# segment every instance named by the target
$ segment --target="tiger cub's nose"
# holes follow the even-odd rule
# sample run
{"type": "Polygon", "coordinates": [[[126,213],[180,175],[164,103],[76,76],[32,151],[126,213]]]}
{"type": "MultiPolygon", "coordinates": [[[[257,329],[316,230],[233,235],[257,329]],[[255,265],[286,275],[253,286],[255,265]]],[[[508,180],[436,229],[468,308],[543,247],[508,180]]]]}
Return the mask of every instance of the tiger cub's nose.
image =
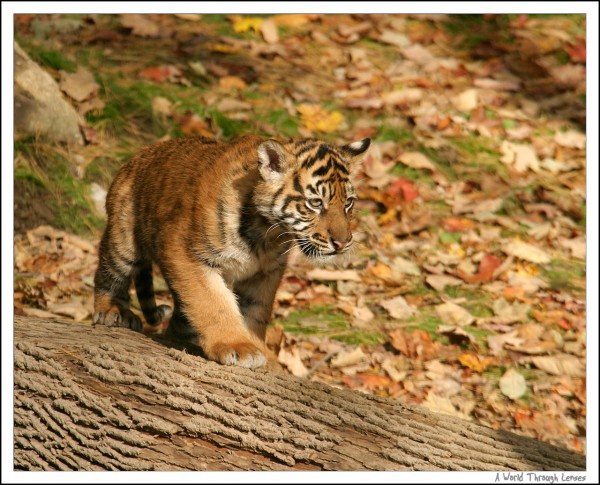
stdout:
{"type": "Polygon", "coordinates": [[[333,244],[337,251],[340,251],[344,249],[351,241],[351,239],[349,239],[344,241],[334,240],[336,239],[332,240],[333,244]]]}

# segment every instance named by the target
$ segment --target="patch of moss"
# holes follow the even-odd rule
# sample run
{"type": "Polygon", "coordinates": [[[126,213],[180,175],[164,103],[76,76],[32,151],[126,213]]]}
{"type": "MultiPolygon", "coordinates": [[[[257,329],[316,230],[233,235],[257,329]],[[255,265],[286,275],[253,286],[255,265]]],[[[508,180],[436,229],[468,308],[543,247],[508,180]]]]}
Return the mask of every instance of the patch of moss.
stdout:
{"type": "Polygon", "coordinates": [[[277,109],[269,112],[265,118],[265,121],[274,128],[275,128],[277,132],[283,136],[292,137],[298,136],[298,120],[290,115],[285,109],[277,109]]]}
{"type": "Polygon", "coordinates": [[[352,328],[347,319],[346,315],[328,305],[316,306],[307,309],[302,309],[291,312],[285,319],[281,319],[275,320],[283,325],[285,331],[297,335],[314,335],[326,337],[343,342],[356,345],[361,344],[372,345],[384,342],[385,338],[382,332],[375,330],[372,331],[352,328]]]}
{"type": "Polygon", "coordinates": [[[251,127],[248,122],[229,118],[219,111],[209,109],[208,112],[217,126],[221,129],[223,137],[227,139],[242,135],[251,132],[251,127]]]}
{"type": "Polygon", "coordinates": [[[554,259],[542,268],[541,277],[548,282],[551,289],[556,290],[579,291],[585,291],[586,285],[585,279],[586,273],[586,269],[585,262],[572,259],[554,259]]]}
{"type": "Polygon", "coordinates": [[[405,129],[400,128],[392,127],[384,123],[378,129],[375,137],[377,141],[383,142],[386,141],[402,142],[407,141],[414,140],[414,135],[409,131],[405,129]]]}
{"type": "Polygon", "coordinates": [[[51,50],[35,50],[29,52],[32,58],[42,64],[53,69],[62,70],[69,72],[76,72],[77,64],[66,57],[60,52],[51,50]]]}

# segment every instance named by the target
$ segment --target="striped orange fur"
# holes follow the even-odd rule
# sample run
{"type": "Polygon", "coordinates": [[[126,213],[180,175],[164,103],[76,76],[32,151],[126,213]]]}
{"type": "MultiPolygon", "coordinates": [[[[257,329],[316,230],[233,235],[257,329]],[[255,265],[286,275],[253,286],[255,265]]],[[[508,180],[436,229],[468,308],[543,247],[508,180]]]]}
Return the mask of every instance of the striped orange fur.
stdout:
{"type": "Polygon", "coordinates": [[[170,317],[169,334],[199,344],[208,358],[224,364],[257,367],[265,363],[264,337],[271,313],[275,293],[285,269],[289,252],[294,246],[315,261],[327,261],[348,251],[353,244],[350,223],[355,195],[350,178],[354,166],[362,158],[370,143],[368,139],[338,147],[313,139],[292,140],[283,142],[246,135],[225,144],[202,138],[184,138],[158,143],[144,148],[121,168],[107,194],[108,223],[100,243],[99,264],[95,277],[95,300],[94,323],[141,329],[141,321],[129,308],[129,289],[132,279],[147,324],[156,325],[170,317]],[[158,265],[173,296],[174,308],[156,305],[152,281],[152,262],[158,265]]]}

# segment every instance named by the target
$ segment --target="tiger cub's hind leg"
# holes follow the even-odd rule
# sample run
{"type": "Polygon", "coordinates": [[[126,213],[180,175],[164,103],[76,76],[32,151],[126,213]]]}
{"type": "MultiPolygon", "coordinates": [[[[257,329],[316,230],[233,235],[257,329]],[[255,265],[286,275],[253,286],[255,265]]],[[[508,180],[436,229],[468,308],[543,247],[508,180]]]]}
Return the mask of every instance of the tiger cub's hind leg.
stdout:
{"type": "Polygon", "coordinates": [[[142,329],[141,321],[130,309],[130,301],[129,290],[133,268],[134,260],[130,255],[134,253],[123,246],[122,241],[115,241],[111,236],[110,228],[107,228],[101,240],[99,252],[99,265],[95,275],[94,308],[93,323],[111,326],[127,327],[138,331],[142,329]]]}
{"type": "Polygon", "coordinates": [[[150,326],[155,327],[171,317],[172,313],[172,309],[167,305],[163,305],[157,306],[155,298],[152,273],[152,265],[151,261],[143,261],[134,265],[133,276],[134,284],[139,302],[146,321],[150,326]]]}

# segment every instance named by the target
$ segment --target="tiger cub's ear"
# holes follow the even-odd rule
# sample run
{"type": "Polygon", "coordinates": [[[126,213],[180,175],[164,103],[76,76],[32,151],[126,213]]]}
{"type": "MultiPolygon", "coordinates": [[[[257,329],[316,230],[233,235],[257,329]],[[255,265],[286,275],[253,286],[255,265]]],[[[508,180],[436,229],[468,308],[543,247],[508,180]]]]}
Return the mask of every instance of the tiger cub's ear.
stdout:
{"type": "Polygon", "coordinates": [[[269,181],[281,180],[287,169],[287,161],[285,153],[285,150],[282,145],[274,140],[267,140],[259,145],[258,149],[259,167],[259,171],[264,180],[269,181]]]}
{"type": "Polygon", "coordinates": [[[365,139],[348,144],[341,147],[342,152],[346,155],[348,161],[351,168],[355,168],[362,160],[365,154],[371,143],[370,137],[365,139]]]}

